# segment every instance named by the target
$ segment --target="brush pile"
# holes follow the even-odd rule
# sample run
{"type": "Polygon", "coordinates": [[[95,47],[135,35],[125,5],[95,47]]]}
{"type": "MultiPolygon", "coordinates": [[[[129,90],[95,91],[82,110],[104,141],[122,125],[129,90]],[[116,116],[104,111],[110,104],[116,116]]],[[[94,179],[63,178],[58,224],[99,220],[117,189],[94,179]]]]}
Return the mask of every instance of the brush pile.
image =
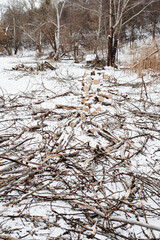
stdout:
{"type": "Polygon", "coordinates": [[[81,80],[81,91],[77,92],[71,90],[57,94],[42,86],[36,91],[12,95],[0,95],[0,102],[0,207],[1,211],[0,222],[0,239],[61,239],[101,239],[112,239],[116,240],[127,239],[158,239],[160,235],[160,221],[159,217],[160,211],[160,186],[159,182],[160,174],[160,166],[159,162],[160,152],[160,105],[159,101],[153,101],[147,87],[155,82],[144,83],[144,79],[131,83],[123,83],[114,78],[99,73],[99,78],[96,79],[97,75],[91,75],[85,74],[81,80]]]}

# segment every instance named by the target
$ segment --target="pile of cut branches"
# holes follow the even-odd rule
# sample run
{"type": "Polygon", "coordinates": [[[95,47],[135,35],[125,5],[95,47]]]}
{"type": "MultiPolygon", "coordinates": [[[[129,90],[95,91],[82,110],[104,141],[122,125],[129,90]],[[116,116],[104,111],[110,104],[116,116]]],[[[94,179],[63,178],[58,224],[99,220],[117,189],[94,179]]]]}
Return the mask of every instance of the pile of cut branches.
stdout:
{"type": "Polygon", "coordinates": [[[25,71],[29,72],[36,71],[46,71],[48,69],[52,70],[56,70],[56,69],[52,64],[47,61],[37,64],[37,66],[30,66],[22,64],[19,64],[13,67],[12,66],[12,70],[21,71],[25,71]]]}
{"type": "Polygon", "coordinates": [[[5,95],[0,96],[1,109],[0,114],[0,192],[0,239],[7,239],[87,239],[158,239],[160,230],[159,223],[160,203],[159,199],[160,187],[159,183],[160,129],[159,117],[160,105],[155,103],[148,97],[144,81],[137,86],[137,95],[130,95],[135,86],[123,85],[106,76],[97,80],[86,74],[82,80],[82,88],[79,94],[69,91],[59,95],[54,93],[42,86],[42,89],[33,92],[9,96],[5,95]],[[130,88],[127,94],[120,90],[120,86],[130,88]],[[62,104],[63,97],[68,104],[62,104]]]}

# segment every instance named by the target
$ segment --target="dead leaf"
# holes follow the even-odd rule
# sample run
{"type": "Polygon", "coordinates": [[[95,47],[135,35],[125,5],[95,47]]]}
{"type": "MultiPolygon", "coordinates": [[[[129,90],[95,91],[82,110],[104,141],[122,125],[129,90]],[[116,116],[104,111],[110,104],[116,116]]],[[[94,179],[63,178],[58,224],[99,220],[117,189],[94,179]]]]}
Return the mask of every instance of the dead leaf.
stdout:
{"type": "Polygon", "coordinates": [[[126,146],[126,150],[128,150],[129,149],[129,145],[127,144],[126,146]]]}
{"type": "Polygon", "coordinates": [[[21,213],[21,210],[16,210],[17,213],[21,213]]]}

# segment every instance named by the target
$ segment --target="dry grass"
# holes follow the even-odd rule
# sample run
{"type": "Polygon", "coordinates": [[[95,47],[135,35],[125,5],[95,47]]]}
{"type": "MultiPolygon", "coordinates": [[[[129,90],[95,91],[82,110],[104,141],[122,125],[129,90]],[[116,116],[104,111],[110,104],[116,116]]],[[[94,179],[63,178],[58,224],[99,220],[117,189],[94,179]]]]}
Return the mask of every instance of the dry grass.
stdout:
{"type": "Polygon", "coordinates": [[[155,41],[149,44],[143,43],[143,45],[141,46],[135,45],[134,44],[130,50],[129,54],[130,56],[130,60],[126,59],[129,61],[125,64],[125,68],[128,68],[132,71],[130,72],[135,72],[139,74],[140,76],[142,73],[149,72],[160,72],[160,41],[159,44],[157,40],[155,40],[155,41]]]}

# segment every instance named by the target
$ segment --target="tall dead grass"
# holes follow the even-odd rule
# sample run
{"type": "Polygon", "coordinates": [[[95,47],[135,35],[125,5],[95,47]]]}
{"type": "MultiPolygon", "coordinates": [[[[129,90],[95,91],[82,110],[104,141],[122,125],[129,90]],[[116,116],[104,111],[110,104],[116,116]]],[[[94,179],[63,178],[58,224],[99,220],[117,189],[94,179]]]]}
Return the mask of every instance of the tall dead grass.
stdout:
{"type": "Polygon", "coordinates": [[[159,45],[157,40],[156,40],[153,42],[148,44],[144,43],[142,44],[144,45],[138,46],[137,44],[132,46],[129,53],[130,59],[127,60],[129,61],[125,64],[127,69],[128,69],[132,72],[135,72],[139,74],[140,76],[142,73],[149,72],[160,72],[160,43],[159,41],[159,45]]]}

